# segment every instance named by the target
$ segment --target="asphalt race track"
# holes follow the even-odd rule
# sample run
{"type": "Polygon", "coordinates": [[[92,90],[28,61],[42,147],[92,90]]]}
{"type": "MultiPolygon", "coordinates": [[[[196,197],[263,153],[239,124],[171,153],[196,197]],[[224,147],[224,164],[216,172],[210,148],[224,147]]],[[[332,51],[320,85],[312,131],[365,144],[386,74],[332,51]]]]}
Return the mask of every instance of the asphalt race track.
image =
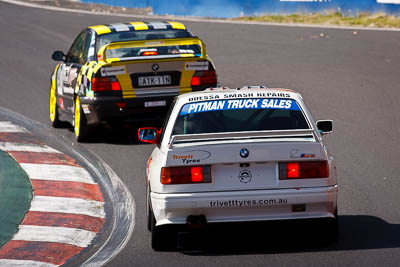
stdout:
{"type": "MultiPolygon", "coordinates": [[[[108,163],[131,191],[137,206],[135,227],[131,240],[122,252],[106,266],[258,266],[313,266],[340,265],[363,266],[398,266],[400,259],[400,179],[399,169],[400,147],[400,89],[400,32],[339,29],[328,29],[251,25],[224,24],[204,22],[185,22],[188,27],[206,42],[209,55],[214,59],[221,84],[232,87],[258,84],[296,89],[301,92],[316,119],[333,119],[335,123],[335,133],[325,138],[337,160],[339,187],[340,238],[336,245],[314,245],[304,232],[301,225],[292,224],[281,226],[270,224],[265,225],[265,233],[260,235],[256,232],[242,233],[248,230],[245,224],[231,230],[230,234],[211,236],[209,240],[202,240],[202,249],[187,249],[170,252],[154,252],[150,246],[150,233],[146,230],[145,193],[145,164],[153,146],[138,144],[134,130],[130,133],[113,132],[102,135],[83,145],[108,163]],[[284,236],[287,227],[303,235],[284,236]],[[207,249],[207,241],[211,244],[218,243],[218,248],[207,249]]],[[[75,37],[85,26],[124,21],[133,21],[141,19],[67,13],[21,7],[0,2],[0,106],[10,109],[38,122],[49,125],[48,112],[49,81],[52,70],[56,63],[50,59],[54,50],[67,50],[75,37]]],[[[75,144],[73,133],[67,129],[52,129],[48,130],[65,136],[75,144]]]]}

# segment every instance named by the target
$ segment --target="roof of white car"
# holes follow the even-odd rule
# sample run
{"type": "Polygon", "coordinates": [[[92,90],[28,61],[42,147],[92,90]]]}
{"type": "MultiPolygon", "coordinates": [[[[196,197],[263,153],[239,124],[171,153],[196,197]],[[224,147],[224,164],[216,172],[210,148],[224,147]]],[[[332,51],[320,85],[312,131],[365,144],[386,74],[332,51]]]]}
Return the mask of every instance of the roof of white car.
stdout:
{"type": "Polygon", "coordinates": [[[262,86],[243,86],[245,87],[237,88],[220,87],[214,88],[209,88],[203,91],[193,92],[184,94],[179,96],[178,98],[180,101],[189,102],[209,100],[219,99],[240,98],[291,98],[297,100],[302,99],[300,94],[294,90],[281,88],[269,88],[262,86]],[[214,96],[218,95],[218,97],[214,96]]]}

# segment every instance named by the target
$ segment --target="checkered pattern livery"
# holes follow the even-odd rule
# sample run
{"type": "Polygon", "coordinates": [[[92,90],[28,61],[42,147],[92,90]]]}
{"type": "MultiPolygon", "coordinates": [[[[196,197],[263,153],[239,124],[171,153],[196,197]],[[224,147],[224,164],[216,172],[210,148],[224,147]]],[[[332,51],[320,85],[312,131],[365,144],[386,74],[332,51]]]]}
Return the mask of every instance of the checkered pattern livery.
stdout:
{"type": "Polygon", "coordinates": [[[94,29],[98,35],[100,35],[115,32],[133,31],[146,30],[169,29],[175,29],[186,30],[186,28],[182,23],[176,22],[132,22],[128,23],[123,23],[111,24],[92,26],[88,28],[90,28],[94,29]]]}

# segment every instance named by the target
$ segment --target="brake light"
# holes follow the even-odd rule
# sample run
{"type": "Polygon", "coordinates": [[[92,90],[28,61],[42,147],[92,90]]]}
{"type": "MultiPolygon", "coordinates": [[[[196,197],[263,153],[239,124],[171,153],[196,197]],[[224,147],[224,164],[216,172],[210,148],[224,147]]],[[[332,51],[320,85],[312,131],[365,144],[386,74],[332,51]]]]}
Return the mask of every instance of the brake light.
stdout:
{"type": "Polygon", "coordinates": [[[144,51],[142,55],[145,56],[158,55],[158,52],[154,51],[145,51],[145,53],[144,51]]]}
{"type": "Polygon", "coordinates": [[[192,79],[192,83],[191,84],[192,86],[196,86],[200,85],[200,77],[196,76],[193,76],[192,79]]]}
{"type": "Polygon", "coordinates": [[[91,90],[95,92],[115,91],[120,91],[121,89],[120,85],[118,81],[115,77],[94,77],[92,80],[91,86],[91,90]]]}
{"type": "Polygon", "coordinates": [[[287,163],[287,178],[298,178],[299,176],[299,164],[297,163],[287,163]]]}
{"type": "Polygon", "coordinates": [[[190,167],[165,167],[161,169],[161,184],[181,184],[202,183],[211,183],[211,170],[210,166],[192,166],[190,167]]]}
{"type": "Polygon", "coordinates": [[[320,178],[325,178],[329,177],[329,166],[328,161],[306,161],[302,162],[295,162],[279,163],[279,179],[283,180],[286,179],[297,179],[320,178]]]}
{"type": "Polygon", "coordinates": [[[192,80],[191,85],[194,86],[204,85],[215,86],[217,83],[217,76],[215,70],[209,70],[207,71],[197,71],[192,78],[192,80]]]}
{"type": "Polygon", "coordinates": [[[191,167],[191,178],[192,182],[203,182],[204,180],[203,172],[202,167],[191,167]]]}

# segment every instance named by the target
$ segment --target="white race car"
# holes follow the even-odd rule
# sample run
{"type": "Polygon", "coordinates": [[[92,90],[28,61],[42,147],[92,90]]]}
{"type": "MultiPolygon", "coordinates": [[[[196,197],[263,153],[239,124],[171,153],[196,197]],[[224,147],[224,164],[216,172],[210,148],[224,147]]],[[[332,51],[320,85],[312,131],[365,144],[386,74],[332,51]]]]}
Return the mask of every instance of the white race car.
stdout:
{"type": "Polygon", "coordinates": [[[152,248],[159,251],[176,243],[176,233],[172,230],[171,225],[197,226],[210,223],[324,218],[327,238],[337,237],[337,200],[338,190],[334,160],[324,144],[321,135],[331,133],[333,129],[333,120],[315,121],[299,93],[285,89],[268,89],[261,86],[247,86],[239,89],[219,88],[211,88],[201,92],[187,93],[176,98],[167,116],[162,131],[152,127],[138,129],[139,140],[157,144],[148,160],[147,169],[148,182],[147,191],[148,228],[152,233],[152,248]]]}

